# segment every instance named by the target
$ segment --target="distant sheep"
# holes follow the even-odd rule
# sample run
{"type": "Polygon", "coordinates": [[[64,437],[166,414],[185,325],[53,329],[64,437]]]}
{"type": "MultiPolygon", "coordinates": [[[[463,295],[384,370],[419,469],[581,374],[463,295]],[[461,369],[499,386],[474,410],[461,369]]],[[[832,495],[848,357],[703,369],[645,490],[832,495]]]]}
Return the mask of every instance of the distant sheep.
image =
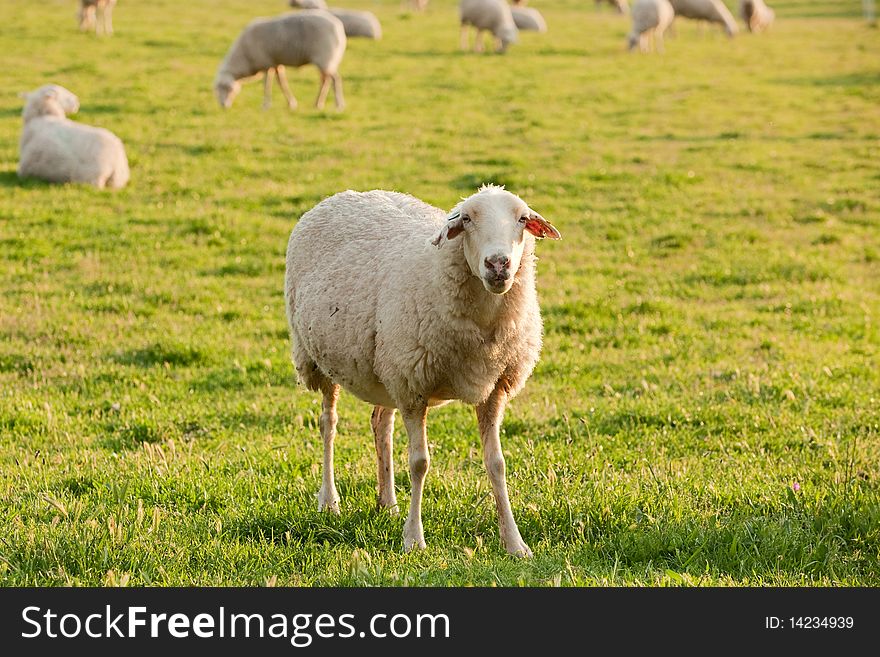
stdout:
{"type": "Polygon", "coordinates": [[[85,31],[85,30],[94,29],[97,35],[102,29],[104,33],[111,36],[113,32],[112,19],[112,11],[118,0],[80,0],[80,8],[78,12],[78,21],[80,30],[85,31]],[[100,13],[101,21],[98,21],[97,13],[100,13]]]}
{"type": "Polygon", "coordinates": [[[524,557],[532,554],[520,533],[510,508],[499,432],[506,404],[523,388],[538,359],[542,341],[542,324],[535,286],[535,247],[537,238],[559,239],[559,231],[518,197],[490,184],[446,212],[405,194],[378,190],[361,193],[347,190],[322,201],[299,219],[288,240],[284,291],[294,364],[301,380],[309,389],[323,393],[323,404],[319,424],[324,446],[324,466],[318,508],[339,514],[339,496],[335,485],[333,451],[337,420],[336,406],[341,387],[374,406],[371,423],[378,457],[378,505],[396,513],[392,444],[395,411],[399,409],[409,437],[409,463],[412,495],[402,534],[406,551],[426,547],[421,516],[422,493],[430,460],[426,430],[427,411],[456,399],[475,406],[485,465],[495,498],[502,544],[509,553],[524,557]]]}
{"type": "Polygon", "coordinates": [[[363,37],[377,40],[382,38],[382,30],[378,19],[373,13],[366,11],[359,11],[336,8],[330,8],[329,11],[341,21],[343,25],[346,37],[363,37]]]}
{"type": "Polygon", "coordinates": [[[764,0],[740,0],[740,14],[747,27],[750,32],[760,32],[768,29],[775,19],[775,12],[765,4],[764,0]]]}
{"type": "Polygon", "coordinates": [[[663,35],[674,19],[674,12],[672,6],[668,0],[636,0],[632,7],[631,13],[632,21],[632,29],[628,37],[628,50],[633,50],[638,43],[642,52],[649,52],[649,40],[653,40],[654,46],[658,52],[663,52],[663,35]]]}
{"type": "Polygon", "coordinates": [[[24,127],[21,135],[18,174],[21,178],[32,177],[56,183],[69,182],[91,184],[98,188],[120,188],[126,185],[130,177],[129,166],[121,139],[107,130],[78,123],[68,120],[65,115],[76,113],[79,108],[79,100],[72,92],[58,85],[45,85],[25,95],[26,101],[23,113],[24,127]]]}
{"type": "Polygon", "coordinates": [[[467,50],[468,34],[468,26],[473,26],[475,30],[474,50],[481,53],[483,48],[482,31],[489,31],[495,36],[497,45],[496,49],[497,53],[504,53],[510,44],[515,43],[518,37],[518,31],[512,15],[510,7],[505,0],[461,0],[460,7],[461,39],[461,46],[463,50],[467,50]]]}
{"type": "Polygon", "coordinates": [[[336,105],[340,109],[344,107],[341,77],[338,70],[346,48],[346,38],[342,21],[324,10],[305,10],[300,12],[292,12],[277,18],[259,18],[248,24],[233,44],[218,69],[214,83],[215,92],[222,108],[229,108],[240,91],[241,80],[264,72],[264,108],[268,108],[271,100],[271,76],[274,71],[290,109],[295,109],[298,103],[290,91],[284,70],[285,66],[297,67],[313,63],[321,73],[321,84],[315,106],[323,108],[332,80],[336,105]]]}
{"type": "Polygon", "coordinates": [[[292,7],[304,9],[328,9],[325,0],[290,0],[289,5],[292,7]]]}
{"type": "Polygon", "coordinates": [[[628,4],[627,0],[595,0],[596,6],[604,3],[612,6],[621,14],[626,14],[629,10],[628,4]]]}
{"type": "Polygon", "coordinates": [[[514,6],[510,8],[512,16],[517,29],[525,31],[536,31],[542,33],[547,32],[547,25],[543,17],[537,9],[527,7],[514,6]]]}
{"type": "Polygon", "coordinates": [[[733,37],[738,31],[738,27],[733,16],[721,0],[670,0],[676,16],[718,24],[722,26],[727,35],[733,37]]]}

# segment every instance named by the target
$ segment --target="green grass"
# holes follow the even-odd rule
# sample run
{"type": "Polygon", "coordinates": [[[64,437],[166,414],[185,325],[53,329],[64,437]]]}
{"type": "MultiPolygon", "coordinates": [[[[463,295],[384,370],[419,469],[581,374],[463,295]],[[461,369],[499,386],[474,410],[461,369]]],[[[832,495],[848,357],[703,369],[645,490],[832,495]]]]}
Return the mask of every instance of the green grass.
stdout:
{"type": "MultiPolygon", "coordinates": [[[[219,111],[210,89],[217,62],[250,17],[283,12],[282,1],[120,2],[112,40],[76,33],[73,2],[0,2],[3,79],[0,101],[0,583],[7,585],[369,584],[478,585],[880,585],[880,37],[860,20],[858,2],[776,0],[777,23],[769,34],[728,39],[683,23],[662,57],[623,53],[628,20],[579,0],[538,2],[551,28],[547,35],[525,34],[505,57],[459,53],[454,1],[434,0],[424,16],[401,9],[397,0],[350,0],[380,16],[386,37],[378,43],[352,39],[342,67],[348,105],[344,113],[312,109],[318,78],[313,68],[288,74],[302,109],[288,113],[276,87],[274,108],[261,112],[261,85],[248,84],[230,112],[219,111]],[[505,183],[561,229],[563,241],[540,244],[539,286],[546,329],[544,354],[527,388],[508,410],[503,439],[515,516],[536,558],[522,562],[503,553],[472,411],[459,403],[430,413],[432,461],[423,505],[427,551],[402,554],[402,521],[375,510],[374,455],[366,405],[344,394],[336,456],[341,517],[316,512],[320,476],[319,399],[294,383],[281,287],[287,237],[298,216],[325,196],[344,189],[395,188],[447,208],[485,181],[505,183]],[[81,99],[80,121],[109,127],[127,143],[132,183],[118,194],[16,179],[19,93],[51,81],[71,88],[81,99]]],[[[399,502],[409,503],[405,443],[399,423],[395,453],[399,502]]]]}

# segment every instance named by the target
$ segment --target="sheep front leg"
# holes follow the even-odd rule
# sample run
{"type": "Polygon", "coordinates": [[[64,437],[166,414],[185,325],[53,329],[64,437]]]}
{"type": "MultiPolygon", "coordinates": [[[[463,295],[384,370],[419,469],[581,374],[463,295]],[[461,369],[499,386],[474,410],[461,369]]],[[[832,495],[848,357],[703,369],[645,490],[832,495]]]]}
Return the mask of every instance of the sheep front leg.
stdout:
{"type": "Polygon", "coordinates": [[[422,549],[426,547],[421,516],[421,505],[424,482],[429,466],[430,459],[427,444],[426,427],[427,407],[405,411],[401,409],[401,413],[409,437],[409,462],[411,481],[411,501],[408,515],[404,525],[404,547],[407,552],[417,548],[422,549]]]}
{"type": "Polygon", "coordinates": [[[492,487],[497,509],[501,541],[508,553],[522,557],[532,557],[532,552],[523,540],[511,510],[505,474],[506,466],[500,443],[500,426],[507,400],[506,393],[499,384],[486,401],[476,406],[476,412],[483,451],[484,461],[492,487]]]}
{"type": "Polygon", "coordinates": [[[388,509],[392,515],[397,515],[399,511],[397,503],[394,485],[393,442],[393,434],[395,409],[375,405],[371,418],[371,426],[374,436],[377,455],[378,507],[388,509]]]}
{"type": "Polygon", "coordinates": [[[278,65],[275,70],[279,85],[287,101],[289,110],[295,110],[297,107],[297,102],[290,89],[287,80],[284,66],[278,65]]]}
{"type": "Polygon", "coordinates": [[[332,75],[333,84],[334,86],[334,97],[336,108],[340,110],[344,109],[345,104],[343,95],[341,75],[337,72],[332,75]]]}
{"type": "Polygon", "coordinates": [[[468,51],[468,32],[469,28],[466,24],[462,24],[460,34],[460,46],[462,51],[468,51]]]}
{"type": "Polygon", "coordinates": [[[262,107],[263,111],[269,109],[271,105],[272,72],[277,69],[270,68],[265,71],[264,80],[264,97],[262,107]]]}
{"type": "Polygon", "coordinates": [[[339,496],[335,487],[334,472],[334,453],[333,444],[336,433],[336,427],[338,419],[336,408],[340,387],[335,384],[330,384],[323,390],[322,413],[319,420],[324,450],[323,461],[322,485],[318,494],[318,503],[319,511],[329,511],[337,514],[340,512],[339,505],[339,496]]]}
{"type": "Polygon", "coordinates": [[[104,33],[107,35],[113,35],[112,16],[112,5],[107,4],[104,8],[103,11],[104,33]]]}

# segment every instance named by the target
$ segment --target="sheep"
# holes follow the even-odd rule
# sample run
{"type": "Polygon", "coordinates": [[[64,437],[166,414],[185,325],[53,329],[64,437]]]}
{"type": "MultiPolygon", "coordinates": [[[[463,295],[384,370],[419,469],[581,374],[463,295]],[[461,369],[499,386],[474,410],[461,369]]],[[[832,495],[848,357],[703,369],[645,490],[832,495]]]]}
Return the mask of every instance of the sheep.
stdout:
{"type": "Polygon", "coordinates": [[[669,0],[636,0],[632,7],[631,13],[633,26],[628,36],[628,47],[630,51],[639,43],[641,52],[648,52],[648,39],[649,35],[653,38],[655,46],[658,52],[663,52],[663,35],[674,19],[674,12],[669,0]]]}
{"type": "Polygon", "coordinates": [[[290,0],[289,6],[304,9],[328,9],[325,0],[290,0]]]}
{"type": "Polygon", "coordinates": [[[518,34],[509,5],[503,0],[460,0],[461,46],[463,50],[467,50],[468,25],[474,26],[475,30],[474,52],[482,52],[483,44],[480,33],[485,30],[490,32],[495,36],[497,43],[497,53],[505,53],[509,45],[517,41],[518,34]]]}
{"type": "Polygon", "coordinates": [[[315,106],[319,109],[323,108],[332,79],[336,106],[341,110],[344,106],[342,80],[338,70],[345,51],[346,38],[342,21],[324,10],[304,10],[274,18],[259,18],[248,24],[233,44],[218,68],[214,83],[214,89],[221,107],[230,108],[241,87],[240,80],[265,72],[263,108],[268,108],[271,101],[271,75],[274,71],[290,109],[296,109],[297,101],[290,91],[284,70],[285,66],[299,67],[311,63],[320,70],[321,84],[315,106]]]}
{"type": "Polygon", "coordinates": [[[670,0],[676,16],[720,24],[728,36],[732,37],[739,31],[735,19],[721,0],[670,0]]]}
{"type": "Polygon", "coordinates": [[[740,0],[740,14],[747,27],[750,32],[760,32],[766,30],[773,22],[775,18],[775,12],[765,4],[764,0],[740,0]]]}
{"type": "Polygon", "coordinates": [[[611,5],[617,10],[619,14],[626,14],[629,10],[628,4],[627,0],[595,0],[595,4],[598,6],[603,3],[611,5]]]}
{"type": "Polygon", "coordinates": [[[535,9],[527,7],[517,6],[511,6],[511,12],[517,29],[527,31],[525,30],[535,31],[543,33],[547,31],[547,25],[542,15],[535,9]]]}
{"type": "Polygon", "coordinates": [[[105,187],[118,188],[125,186],[131,176],[123,144],[118,137],[106,129],[80,124],[67,119],[65,115],[76,113],[79,108],[79,100],[73,93],[61,86],[50,84],[24,95],[26,102],[22,113],[24,125],[20,141],[19,178],[31,177],[57,183],[71,182],[91,184],[100,189],[105,187]]]}
{"type": "Polygon", "coordinates": [[[80,30],[84,31],[93,28],[97,34],[102,29],[105,34],[112,35],[113,31],[112,22],[112,11],[118,0],[80,0],[80,8],[78,12],[78,21],[80,30]],[[97,14],[100,10],[101,19],[100,24],[97,19],[97,14]]]}
{"type": "Polygon", "coordinates": [[[426,427],[427,410],[456,399],[475,406],[484,457],[498,512],[501,541],[510,554],[532,556],[513,517],[507,491],[499,430],[506,404],[522,389],[539,357],[542,340],[542,323],[535,288],[535,238],[561,238],[557,229],[514,194],[494,185],[485,185],[447,213],[408,195],[390,191],[342,192],[324,200],[303,215],[290,234],[286,258],[285,297],[294,366],[303,384],[324,396],[320,424],[324,447],[322,484],[318,494],[318,509],[339,513],[339,501],[333,473],[333,444],[337,421],[336,404],[341,387],[374,406],[371,423],[377,453],[378,505],[396,513],[397,505],[394,487],[392,440],[395,409],[400,410],[408,435],[412,495],[403,533],[404,549],[425,548],[421,511],[422,491],[429,463],[426,427]]]}
{"type": "Polygon", "coordinates": [[[335,8],[332,8],[328,10],[343,23],[344,30],[347,37],[364,37],[377,40],[381,39],[382,33],[381,26],[378,19],[373,13],[366,11],[359,11],[335,8]]]}

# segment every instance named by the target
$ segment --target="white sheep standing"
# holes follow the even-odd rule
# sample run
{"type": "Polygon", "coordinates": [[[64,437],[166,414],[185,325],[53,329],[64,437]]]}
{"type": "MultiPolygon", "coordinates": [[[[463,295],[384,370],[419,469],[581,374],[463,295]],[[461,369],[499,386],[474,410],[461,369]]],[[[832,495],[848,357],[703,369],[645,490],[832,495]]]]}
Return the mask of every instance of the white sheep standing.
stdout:
{"type": "Polygon", "coordinates": [[[768,29],[775,19],[775,12],[762,0],[740,0],[740,14],[747,27],[750,32],[760,32],[768,29]]]}
{"type": "Polygon", "coordinates": [[[595,3],[597,6],[604,3],[612,6],[621,14],[626,14],[629,10],[628,4],[627,0],[595,0],[595,3]]]}
{"type": "Polygon", "coordinates": [[[289,6],[304,9],[328,9],[325,0],[290,0],[289,6]]]}
{"type": "Polygon", "coordinates": [[[332,79],[336,106],[341,110],[344,106],[341,75],[337,72],[346,48],[346,38],[342,21],[324,10],[305,10],[273,18],[259,18],[248,24],[233,44],[218,69],[214,83],[215,92],[221,107],[229,108],[242,87],[240,80],[265,72],[263,108],[268,108],[271,101],[271,75],[274,71],[290,109],[295,109],[298,103],[288,87],[284,66],[298,67],[312,63],[320,70],[321,84],[315,106],[323,108],[332,79]]]}
{"type": "Polygon", "coordinates": [[[105,34],[112,35],[113,31],[112,20],[112,15],[113,7],[117,4],[117,0],[80,0],[80,6],[77,17],[80,30],[83,31],[94,28],[97,35],[102,29],[105,34]],[[100,22],[96,19],[99,12],[101,16],[100,22]]]}
{"type": "Polygon", "coordinates": [[[377,17],[372,13],[368,11],[362,11],[334,8],[328,10],[343,23],[344,30],[347,37],[364,37],[377,40],[381,39],[382,33],[381,25],[377,17]]]}
{"type": "Polygon", "coordinates": [[[120,188],[126,185],[131,175],[124,148],[120,139],[108,130],[71,121],[65,115],[76,113],[79,108],[79,100],[73,93],[61,86],[50,84],[24,95],[26,102],[22,113],[24,125],[20,141],[19,178],[31,177],[57,183],[73,182],[90,184],[100,188],[120,188]]]}
{"type": "Polygon", "coordinates": [[[663,35],[674,19],[674,12],[672,6],[668,0],[636,0],[631,9],[632,29],[628,36],[628,47],[630,51],[638,44],[642,52],[649,52],[649,38],[653,40],[657,52],[663,52],[663,35]]]}
{"type": "Polygon", "coordinates": [[[474,50],[482,53],[483,45],[481,35],[484,30],[490,32],[495,36],[497,44],[496,52],[501,53],[505,52],[509,45],[516,42],[518,37],[518,31],[512,15],[510,7],[505,0],[460,0],[461,46],[463,50],[467,50],[468,34],[468,26],[473,26],[475,30],[474,50]]]}
{"type": "Polygon", "coordinates": [[[531,555],[513,517],[508,496],[499,431],[506,403],[522,389],[540,355],[542,325],[535,287],[535,238],[560,238],[558,231],[516,195],[489,184],[459,204],[448,214],[413,197],[389,191],[343,192],[324,200],[304,215],[291,232],[287,248],[285,294],[294,365],[304,385],[324,395],[320,425],[324,448],[322,484],[318,496],[319,509],[340,512],[333,470],[333,443],[337,421],[336,404],[341,387],[374,406],[371,424],[377,449],[379,506],[396,511],[392,441],[395,408],[400,410],[408,436],[412,494],[404,531],[405,549],[425,548],[421,511],[422,492],[429,461],[426,427],[427,409],[458,399],[475,406],[484,459],[496,502],[502,543],[510,554],[531,555]]]}
{"type": "Polygon", "coordinates": [[[511,13],[515,24],[518,30],[529,31],[536,31],[542,33],[547,32],[547,25],[545,20],[539,11],[533,8],[520,6],[511,6],[511,13]]]}
{"type": "Polygon", "coordinates": [[[738,31],[738,27],[732,14],[721,0],[670,0],[676,17],[680,16],[686,18],[720,24],[728,36],[733,37],[738,31]]]}

